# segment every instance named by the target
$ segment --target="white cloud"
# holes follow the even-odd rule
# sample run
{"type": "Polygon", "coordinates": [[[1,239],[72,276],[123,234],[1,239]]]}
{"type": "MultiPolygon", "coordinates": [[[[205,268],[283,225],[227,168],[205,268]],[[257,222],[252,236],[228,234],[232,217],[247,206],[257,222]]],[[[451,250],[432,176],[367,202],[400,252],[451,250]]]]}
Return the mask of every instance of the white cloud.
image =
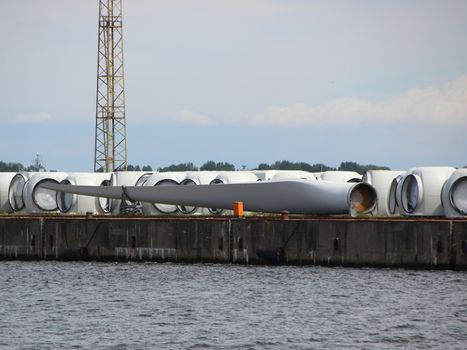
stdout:
{"type": "Polygon", "coordinates": [[[52,119],[51,115],[45,112],[40,112],[36,113],[19,113],[14,116],[15,117],[9,118],[11,117],[6,117],[0,118],[0,121],[8,123],[20,124],[24,124],[37,123],[46,122],[52,120],[52,119]]]}
{"type": "Polygon", "coordinates": [[[384,119],[389,122],[398,122],[406,120],[412,120],[416,121],[436,124],[447,123],[463,124],[467,122],[467,74],[458,79],[440,88],[428,87],[410,89],[403,94],[392,98],[380,105],[376,105],[384,119]]]}
{"type": "Polygon", "coordinates": [[[216,123],[216,121],[205,115],[201,114],[188,110],[183,110],[178,112],[176,116],[176,120],[183,123],[194,124],[207,125],[211,125],[216,123]]]}
{"type": "Polygon", "coordinates": [[[286,126],[329,125],[343,125],[361,122],[372,124],[381,124],[418,123],[429,125],[451,124],[456,125],[467,125],[467,75],[463,75],[456,80],[438,88],[432,87],[412,88],[399,95],[391,97],[379,102],[373,102],[362,99],[351,97],[336,99],[317,106],[301,103],[284,106],[276,105],[270,106],[263,112],[247,116],[224,116],[215,118],[206,116],[192,111],[186,110],[179,112],[177,120],[183,122],[207,125],[214,124],[221,124],[244,123],[255,125],[282,125],[286,126]]]}

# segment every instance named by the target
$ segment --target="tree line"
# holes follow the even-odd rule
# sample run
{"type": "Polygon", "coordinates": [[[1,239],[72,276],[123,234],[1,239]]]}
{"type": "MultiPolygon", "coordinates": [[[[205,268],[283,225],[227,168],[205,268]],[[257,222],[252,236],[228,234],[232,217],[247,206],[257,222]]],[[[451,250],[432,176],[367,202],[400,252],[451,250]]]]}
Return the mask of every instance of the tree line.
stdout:
{"type": "Polygon", "coordinates": [[[191,162],[185,163],[175,164],[165,167],[158,168],[158,171],[162,172],[173,171],[236,171],[235,165],[225,162],[217,162],[210,160],[203,164],[199,167],[195,165],[191,162]]]}
{"type": "MultiPolygon", "coordinates": [[[[311,172],[319,172],[336,170],[343,171],[354,171],[363,175],[368,170],[390,170],[390,168],[386,166],[375,165],[371,164],[363,165],[350,161],[341,162],[338,168],[331,167],[321,163],[311,164],[304,162],[293,162],[285,160],[277,161],[271,164],[264,163],[260,163],[257,167],[251,170],[301,170],[311,172]]],[[[215,162],[211,160],[198,167],[190,162],[186,163],[174,164],[166,167],[158,168],[159,171],[163,172],[168,171],[232,171],[237,170],[234,165],[226,162],[215,162]]],[[[244,165],[241,170],[245,170],[244,165]]]]}
{"type": "Polygon", "coordinates": [[[17,172],[21,171],[28,172],[47,171],[43,165],[39,164],[32,164],[28,166],[25,166],[21,163],[10,162],[6,162],[0,161],[0,172],[17,172]]]}
{"type": "MultiPolygon", "coordinates": [[[[370,164],[364,165],[351,161],[342,162],[337,168],[321,163],[311,164],[304,162],[293,162],[285,160],[281,160],[270,164],[264,163],[260,163],[257,167],[251,170],[301,170],[311,172],[319,172],[336,170],[343,171],[354,171],[360,174],[364,174],[368,170],[390,170],[388,166],[383,166],[370,164]]],[[[217,162],[210,160],[199,166],[191,162],[174,164],[164,167],[157,168],[157,171],[163,172],[174,171],[233,171],[237,170],[234,164],[226,162],[217,162]]],[[[7,163],[0,160],[0,172],[36,171],[46,171],[45,167],[38,161],[34,161],[32,165],[26,166],[20,163],[7,163]]],[[[128,165],[127,171],[153,171],[152,167],[148,165],[138,166],[140,165],[128,165]]],[[[242,166],[241,170],[245,170],[246,166],[242,166]]]]}
{"type": "Polygon", "coordinates": [[[355,162],[349,161],[342,162],[337,168],[331,167],[321,163],[313,164],[312,165],[304,162],[292,162],[285,160],[277,161],[270,165],[262,163],[258,167],[259,170],[269,170],[273,169],[280,170],[302,170],[310,172],[318,172],[338,170],[339,171],[353,171],[362,174],[369,170],[390,170],[390,168],[386,166],[375,165],[371,164],[366,165],[362,165],[355,162]]]}

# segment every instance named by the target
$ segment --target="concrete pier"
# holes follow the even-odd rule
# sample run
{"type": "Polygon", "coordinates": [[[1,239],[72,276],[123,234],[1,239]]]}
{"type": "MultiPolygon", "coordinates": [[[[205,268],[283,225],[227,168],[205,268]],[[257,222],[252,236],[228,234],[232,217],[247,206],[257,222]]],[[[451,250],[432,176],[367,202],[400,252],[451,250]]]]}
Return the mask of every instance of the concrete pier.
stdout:
{"type": "Polygon", "coordinates": [[[210,262],[223,263],[354,266],[401,267],[428,269],[448,269],[467,270],[467,220],[433,219],[384,218],[361,219],[324,217],[296,218],[282,219],[274,217],[252,217],[244,218],[222,217],[216,218],[208,217],[119,217],[71,216],[0,216],[0,260],[41,260],[45,259],[68,260],[188,262],[210,262]]]}

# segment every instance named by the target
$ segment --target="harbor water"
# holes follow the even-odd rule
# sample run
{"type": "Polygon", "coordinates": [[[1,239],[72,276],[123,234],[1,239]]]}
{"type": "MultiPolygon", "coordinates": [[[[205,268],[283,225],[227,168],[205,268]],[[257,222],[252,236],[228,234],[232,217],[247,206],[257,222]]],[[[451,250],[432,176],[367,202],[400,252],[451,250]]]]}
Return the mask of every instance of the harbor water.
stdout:
{"type": "Polygon", "coordinates": [[[421,349],[467,349],[467,271],[426,271],[361,268],[297,267],[275,266],[249,266],[206,264],[61,262],[51,261],[30,262],[10,261],[0,263],[0,349],[302,349],[391,349],[398,348],[421,349]]]}

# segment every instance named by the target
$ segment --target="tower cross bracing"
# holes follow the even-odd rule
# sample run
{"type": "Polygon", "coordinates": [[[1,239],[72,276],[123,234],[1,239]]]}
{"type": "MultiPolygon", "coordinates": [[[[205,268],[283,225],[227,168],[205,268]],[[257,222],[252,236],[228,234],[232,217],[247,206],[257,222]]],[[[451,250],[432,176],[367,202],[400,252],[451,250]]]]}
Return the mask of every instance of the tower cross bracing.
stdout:
{"type": "Polygon", "coordinates": [[[125,107],[123,49],[122,0],[99,0],[98,51],[97,80],[96,111],[95,146],[94,171],[110,171],[127,170],[127,153],[125,107]]]}

